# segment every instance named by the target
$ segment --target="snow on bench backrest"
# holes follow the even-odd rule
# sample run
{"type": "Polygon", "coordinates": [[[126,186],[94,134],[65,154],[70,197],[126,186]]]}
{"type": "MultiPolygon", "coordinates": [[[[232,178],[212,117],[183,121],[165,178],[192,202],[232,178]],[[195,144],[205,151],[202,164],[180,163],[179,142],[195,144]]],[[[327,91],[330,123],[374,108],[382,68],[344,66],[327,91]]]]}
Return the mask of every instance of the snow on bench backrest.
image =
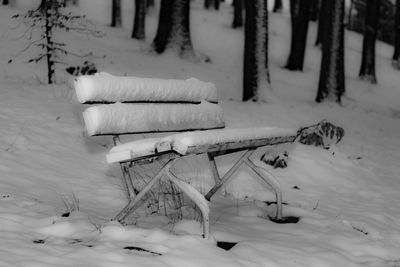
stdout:
{"type": "Polygon", "coordinates": [[[119,102],[191,102],[198,103],[204,100],[210,102],[217,103],[218,99],[216,87],[213,83],[205,82],[192,78],[185,80],[161,79],[130,77],[122,77],[114,76],[103,72],[90,76],[87,75],[76,78],[74,83],[78,101],[82,103],[96,103],[119,102]]]}
{"type": "Polygon", "coordinates": [[[138,133],[161,132],[196,130],[223,128],[224,126],[222,109],[218,105],[204,101],[199,104],[127,104],[119,103],[107,105],[100,105],[91,107],[85,110],[83,114],[88,135],[100,135],[119,134],[138,133]]]}
{"type": "Polygon", "coordinates": [[[168,80],[128,77],[118,77],[103,73],[92,76],[80,76],[75,81],[75,88],[78,99],[81,103],[92,104],[106,103],[87,108],[83,113],[86,128],[88,135],[112,135],[140,133],[182,131],[224,128],[224,124],[222,108],[217,103],[217,95],[215,87],[212,83],[205,83],[193,78],[186,80],[168,80]]]}

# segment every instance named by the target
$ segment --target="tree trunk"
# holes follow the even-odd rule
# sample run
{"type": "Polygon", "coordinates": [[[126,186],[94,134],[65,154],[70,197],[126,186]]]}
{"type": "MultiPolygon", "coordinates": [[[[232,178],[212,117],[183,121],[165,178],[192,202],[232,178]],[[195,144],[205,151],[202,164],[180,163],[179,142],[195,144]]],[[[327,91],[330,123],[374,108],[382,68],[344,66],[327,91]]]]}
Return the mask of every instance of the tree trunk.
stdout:
{"type": "Polygon", "coordinates": [[[320,18],[326,17],[326,22],[325,27],[326,32],[323,36],[322,58],[321,63],[319,84],[316,102],[321,102],[325,100],[331,100],[341,103],[341,97],[345,91],[344,70],[344,25],[343,21],[344,17],[344,0],[333,0],[331,1],[322,1],[327,3],[326,13],[321,14],[320,18]]]}
{"type": "Polygon", "coordinates": [[[246,12],[245,31],[244,60],[243,93],[243,101],[251,100],[256,101],[273,101],[268,65],[268,11],[267,0],[255,0],[253,1],[245,1],[246,12]]]}
{"type": "Polygon", "coordinates": [[[52,32],[52,25],[50,20],[51,12],[51,3],[47,4],[46,0],[42,0],[40,7],[44,11],[45,15],[45,27],[46,49],[46,61],[48,69],[48,73],[47,76],[48,80],[48,84],[52,84],[53,82],[53,78],[55,70],[55,64],[52,58],[53,51],[54,45],[53,47],[52,32]]]}
{"type": "Polygon", "coordinates": [[[212,3],[212,0],[204,0],[204,7],[205,9],[209,9],[212,3]]]}
{"type": "Polygon", "coordinates": [[[191,40],[189,23],[190,17],[189,18],[190,0],[161,0],[160,14],[158,27],[156,35],[152,45],[153,49],[158,53],[163,53],[167,49],[176,49],[181,57],[188,57],[195,56],[191,40]]]}
{"type": "Polygon", "coordinates": [[[114,27],[121,27],[122,23],[121,18],[121,0],[112,0],[112,19],[111,26],[114,27]]]}
{"type": "Polygon", "coordinates": [[[145,39],[145,27],[146,7],[146,0],[135,0],[135,10],[134,25],[132,35],[131,37],[135,39],[141,40],[145,39]]]}
{"type": "Polygon", "coordinates": [[[220,0],[214,0],[214,6],[215,10],[219,10],[220,6],[220,0]]]}
{"type": "Polygon", "coordinates": [[[367,7],[365,21],[364,36],[363,40],[362,61],[359,76],[361,79],[365,79],[370,81],[371,83],[376,84],[377,82],[375,71],[375,45],[378,25],[380,0],[368,0],[367,3],[367,7]]]}
{"type": "Polygon", "coordinates": [[[282,4],[282,0],[275,0],[273,10],[273,12],[278,13],[282,12],[283,7],[282,4]]]}
{"type": "Polygon", "coordinates": [[[396,6],[395,25],[395,34],[394,53],[392,58],[395,63],[396,63],[397,67],[399,67],[400,55],[400,0],[396,0],[396,6]]]}
{"type": "Polygon", "coordinates": [[[154,0],[148,0],[147,1],[146,0],[147,4],[148,9],[150,7],[154,7],[155,5],[155,4],[154,0]]]}
{"type": "Polygon", "coordinates": [[[311,0],[310,6],[311,4],[310,10],[311,8],[310,13],[310,20],[312,21],[316,21],[318,20],[319,6],[319,2],[321,1],[317,0],[311,0]]]}
{"type": "Polygon", "coordinates": [[[310,11],[310,0],[291,0],[290,4],[292,27],[291,44],[291,48],[287,63],[285,67],[290,70],[298,70],[302,71],[303,69],[304,58],[306,46],[308,28],[310,11]]]}
{"type": "Polygon", "coordinates": [[[315,42],[315,46],[322,45],[323,36],[325,32],[325,27],[327,19],[327,14],[331,11],[329,10],[328,9],[328,2],[331,0],[322,0],[321,4],[319,20],[318,21],[318,28],[317,37],[315,42]]]}
{"type": "Polygon", "coordinates": [[[232,28],[238,28],[243,26],[243,0],[234,0],[233,2],[234,12],[234,16],[232,26],[232,28]]]}
{"type": "Polygon", "coordinates": [[[352,15],[354,7],[354,0],[350,0],[350,4],[348,16],[347,23],[347,27],[348,29],[352,29],[352,15]]]}

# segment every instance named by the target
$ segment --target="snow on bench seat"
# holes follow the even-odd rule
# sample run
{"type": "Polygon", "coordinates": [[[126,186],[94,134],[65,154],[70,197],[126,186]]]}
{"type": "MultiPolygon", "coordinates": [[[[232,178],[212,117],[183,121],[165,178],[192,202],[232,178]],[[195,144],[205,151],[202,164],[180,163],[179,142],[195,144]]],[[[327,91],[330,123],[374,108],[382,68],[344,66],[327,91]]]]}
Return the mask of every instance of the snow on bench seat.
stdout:
{"type": "Polygon", "coordinates": [[[218,103],[217,91],[214,83],[204,82],[194,78],[190,78],[186,80],[163,79],[132,77],[120,77],[102,72],[97,74],[89,76],[87,75],[76,78],[74,83],[78,101],[82,103],[123,102],[194,102],[198,103],[204,100],[215,103],[218,103]]]}
{"type": "Polygon", "coordinates": [[[211,130],[180,133],[165,137],[144,139],[131,142],[116,146],[110,150],[107,156],[107,163],[122,162],[152,156],[163,152],[174,151],[181,155],[196,154],[228,150],[241,149],[253,147],[258,147],[268,145],[272,145],[287,142],[292,142],[295,138],[297,132],[291,129],[286,129],[266,127],[260,128],[250,128],[228,129],[211,130]]]}
{"type": "Polygon", "coordinates": [[[224,129],[203,131],[187,132],[177,134],[166,137],[157,144],[159,153],[168,148],[165,142],[169,143],[171,149],[182,155],[193,154],[199,154],[203,153],[247,148],[278,144],[286,142],[292,142],[295,138],[297,131],[290,129],[285,129],[273,127],[261,127],[257,128],[224,129]]]}
{"type": "Polygon", "coordinates": [[[201,104],[171,104],[167,103],[157,104],[142,103],[128,104],[119,103],[104,105],[93,106],[86,109],[83,113],[87,133],[91,136],[96,135],[159,132],[189,130],[194,130],[223,128],[224,124],[222,108],[219,105],[210,103],[202,100],[201,104]]]}
{"type": "Polygon", "coordinates": [[[112,148],[106,156],[107,163],[111,163],[122,162],[133,159],[146,157],[151,156],[156,154],[156,144],[163,138],[148,138],[146,139],[142,139],[123,144],[118,145],[112,148]]]}

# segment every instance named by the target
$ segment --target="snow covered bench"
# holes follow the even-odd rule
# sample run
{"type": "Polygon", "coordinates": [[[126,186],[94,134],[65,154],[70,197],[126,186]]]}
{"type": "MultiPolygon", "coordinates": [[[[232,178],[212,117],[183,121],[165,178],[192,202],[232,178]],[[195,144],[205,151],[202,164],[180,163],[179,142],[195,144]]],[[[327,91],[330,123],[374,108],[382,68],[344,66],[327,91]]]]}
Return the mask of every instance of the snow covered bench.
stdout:
{"type": "Polygon", "coordinates": [[[160,179],[165,178],[169,180],[183,191],[188,197],[194,201],[202,213],[203,227],[203,237],[209,238],[209,211],[208,202],[211,198],[232,176],[243,164],[247,166],[275,193],[277,205],[275,218],[282,219],[282,197],[279,184],[272,175],[252,161],[250,157],[259,146],[274,145],[295,141],[297,131],[289,129],[269,128],[221,129],[225,127],[222,110],[218,104],[217,93],[215,86],[192,78],[187,80],[167,80],[130,77],[116,77],[106,73],[100,73],[93,76],[80,76],[75,81],[75,87],[79,102],[86,104],[97,104],[87,108],[83,113],[87,133],[91,136],[102,135],[112,135],[115,145],[106,156],[108,163],[120,163],[129,196],[129,202],[117,215],[115,219],[121,222],[133,211],[141,200],[157,183],[160,179]],[[188,155],[207,153],[216,185],[204,196],[192,186],[178,178],[171,170],[175,162],[188,155]],[[136,189],[129,168],[160,158],[166,159],[165,163],[160,170],[140,191],[136,189]],[[224,176],[220,177],[214,158],[223,155],[244,150],[244,153],[224,176]],[[119,141],[119,135],[127,134],[152,133],[158,132],[179,132],[161,137],[146,138],[123,144],[119,141]]]}

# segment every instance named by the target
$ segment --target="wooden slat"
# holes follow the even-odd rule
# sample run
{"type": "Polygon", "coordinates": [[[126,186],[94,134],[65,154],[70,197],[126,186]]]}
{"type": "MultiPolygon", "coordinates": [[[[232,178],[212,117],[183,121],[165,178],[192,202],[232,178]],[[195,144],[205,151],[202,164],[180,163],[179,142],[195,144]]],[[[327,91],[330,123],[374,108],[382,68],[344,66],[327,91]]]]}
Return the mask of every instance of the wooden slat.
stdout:
{"type": "Polygon", "coordinates": [[[193,154],[197,154],[210,153],[214,152],[217,156],[231,153],[242,150],[270,145],[275,145],[285,143],[289,143],[294,141],[296,137],[295,135],[291,136],[281,136],[268,138],[245,140],[229,142],[225,142],[211,145],[205,145],[188,147],[187,151],[185,155],[193,154]]]}

